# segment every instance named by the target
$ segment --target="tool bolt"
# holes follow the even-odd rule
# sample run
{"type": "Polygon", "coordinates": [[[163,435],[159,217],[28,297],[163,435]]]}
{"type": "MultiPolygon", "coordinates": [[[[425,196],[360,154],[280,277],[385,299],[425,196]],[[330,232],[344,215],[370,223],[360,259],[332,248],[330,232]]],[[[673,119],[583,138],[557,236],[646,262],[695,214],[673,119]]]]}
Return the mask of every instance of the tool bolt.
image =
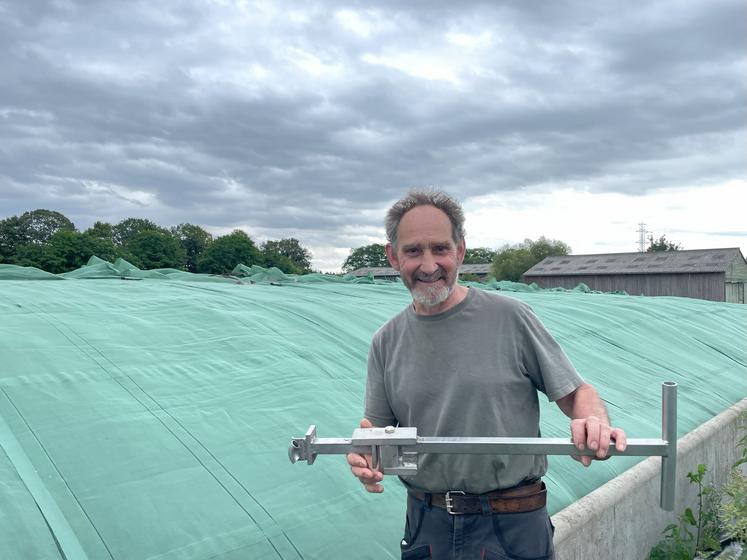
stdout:
{"type": "Polygon", "coordinates": [[[392,434],[395,432],[395,428],[392,426],[387,426],[384,431],[385,431],[386,434],[392,434]]]}

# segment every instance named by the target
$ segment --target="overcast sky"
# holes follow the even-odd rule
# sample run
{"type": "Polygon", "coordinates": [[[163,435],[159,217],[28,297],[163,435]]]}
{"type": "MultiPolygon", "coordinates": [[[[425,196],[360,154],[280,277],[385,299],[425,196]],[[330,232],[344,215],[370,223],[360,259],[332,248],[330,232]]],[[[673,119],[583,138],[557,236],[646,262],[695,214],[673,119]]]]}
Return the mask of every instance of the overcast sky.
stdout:
{"type": "Polygon", "coordinates": [[[352,247],[384,241],[382,222],[385,208],[412,186],[444,188],[465,202],[468,246],[498,247],[543,235],[570,243],[574,254],[636,250],[638,222],[689,249],[739,246],[747,256],[747,4],[744,0],[568,1],[402,1],[358,2],[206,1],[0,1],[0,219],[39,207],[61,211],[82,231],[98,219],[115,223],[127,217],[146,217],[165,227],[189,221],[220,235],[240,227],[258,241],[294,236],[313,251],[315,268],[336,271],[352,247]]]}

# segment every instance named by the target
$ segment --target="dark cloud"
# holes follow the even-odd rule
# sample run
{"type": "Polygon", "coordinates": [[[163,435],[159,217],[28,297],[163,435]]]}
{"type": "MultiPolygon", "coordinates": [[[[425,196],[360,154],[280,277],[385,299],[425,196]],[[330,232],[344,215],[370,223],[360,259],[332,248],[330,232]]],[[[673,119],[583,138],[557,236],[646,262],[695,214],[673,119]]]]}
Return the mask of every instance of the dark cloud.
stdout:
{"type": "Polygon", "coordinates": [[[166,224],[186,221],[217,227],[243,226],[261,231],[292,231],[298,238],[335,239],[335,233],[354,223],[362,231],[379,226],[381,217],[365,210],[382,207],[409,187],[435,185],[467,197],[549,184],[585,184],[589,190],[643,194],[652,189],[745,177],[745,85],[747,8],[742,1],[666,1],[631,4],[619,2],[397,2],[337,4],[332,2],[239,4],[233,3],[62,2],[0,2],[0,73],[0,217],[55,203],[81,226],[138,215],[166,224]]]}

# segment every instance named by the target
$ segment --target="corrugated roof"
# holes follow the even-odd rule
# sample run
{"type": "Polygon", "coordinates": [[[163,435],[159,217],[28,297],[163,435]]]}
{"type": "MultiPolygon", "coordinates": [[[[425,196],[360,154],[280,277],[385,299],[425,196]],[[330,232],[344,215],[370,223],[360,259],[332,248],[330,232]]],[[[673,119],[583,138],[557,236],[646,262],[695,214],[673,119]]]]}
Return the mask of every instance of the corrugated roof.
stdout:
{"type": "Polygon", "coordinates": [[[460,267],[459,271],[460,273],[483,274],[491,274],[492,263],[482,263],[480,264],[464,264],[460,267]]]}
{"type": "Polygon", "coordinates": [[[370,273],[375,277],[389,276],[394,277],[399,277],[399,272],[394,269],[390,267],[363,267],[355,270],[351,272],[352,275],[357,276],[366,276],[370,273]]]}
{"type": "Polygon", "coordinates": [[[547,257],[524,273],[524,277],[540,276],[632,274],[691,273],[726,272],[730,264],[737,259],[745,260],[738,248],[722,248],[720,249],[685,250],[680,251],[619,253],[602,254],[556,256],[547,257]]]}
{"type": "MultiPolygon", "coordinates": [[[[397,277],[399,276],[399,272],[390,267],[362,267],[351,272],[352,275],[357,276],[365,276],[369,274],[369,272],[375,277],[379,277],[388,276],[397,277]]],[[[480,263],[478,264],[463,264],[458,271],[463,274],[467,273],[474,274],[489,274],[491,271],[492,263],[480,263]]]]}

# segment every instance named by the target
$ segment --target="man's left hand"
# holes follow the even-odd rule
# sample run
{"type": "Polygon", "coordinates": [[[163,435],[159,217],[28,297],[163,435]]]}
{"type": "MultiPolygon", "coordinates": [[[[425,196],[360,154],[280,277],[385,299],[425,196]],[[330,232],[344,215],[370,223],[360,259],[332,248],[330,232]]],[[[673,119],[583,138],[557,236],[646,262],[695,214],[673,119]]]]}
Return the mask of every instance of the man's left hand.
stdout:
{"type": "Polygon", "coordinates": [[[587,468],[593,460],[604,460],[608,458],[608,452],[610,441],[614,441],[616,451],[624,451],[627,445],[626,436],[623,430],[618,428],[613,428],[596,416],[590,416],[586,418],[579,418],[571,421],[571,433],[572,441],[579,451],[590,449],[595,451],[595,455],[573,456],[587,468]]]}

